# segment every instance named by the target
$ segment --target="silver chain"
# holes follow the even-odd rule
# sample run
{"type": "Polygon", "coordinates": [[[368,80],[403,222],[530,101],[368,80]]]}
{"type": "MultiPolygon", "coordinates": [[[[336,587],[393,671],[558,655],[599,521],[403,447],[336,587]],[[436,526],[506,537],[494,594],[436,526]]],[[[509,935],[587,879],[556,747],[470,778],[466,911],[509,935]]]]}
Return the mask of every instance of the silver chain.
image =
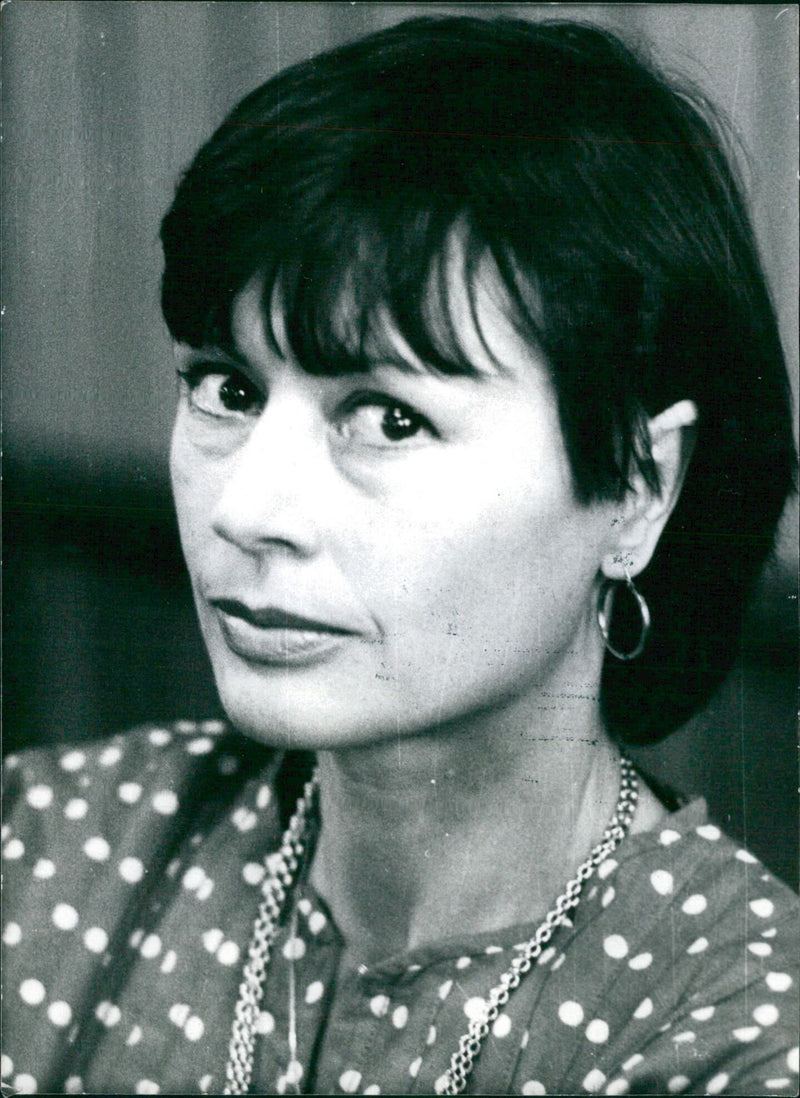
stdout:
{"type": "MultiPolygon", "coordinates": [[[[315,773],[305,787],[294,814],[283,836],[279,851],[265,859],[269,874],[261,888],[263,898],[259,906],[236,1004],[223,1094],[246,1095],[251,1084],[254,1063],[256,1028],[272,946],[279,929],[283,908],[290,893],[305,845],[307,822],[318,793],[318,777],[315,773]]],[[[470,1021],[468,1031],[461,1036],[448,1070],[436,1081],[436,1094],[455,1095],[462,1093],[484,1042],[498,1016],[557,929],[577,906],[585,883],[628,833],[638,799],[638,784],[632,762],[623,755],[620,760],[620,792],[615,811],[605,830],[602,838],[579,868],[531,938],[519,949],[510,966],[487,995],[485,1013],[470,1021]]]]}

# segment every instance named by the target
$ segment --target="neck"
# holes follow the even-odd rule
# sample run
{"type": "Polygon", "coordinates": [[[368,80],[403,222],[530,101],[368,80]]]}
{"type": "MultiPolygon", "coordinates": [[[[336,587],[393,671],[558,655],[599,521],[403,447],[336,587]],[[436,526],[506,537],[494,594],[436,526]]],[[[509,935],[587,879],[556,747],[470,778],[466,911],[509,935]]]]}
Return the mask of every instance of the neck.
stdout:
{"type": "Polygon", "coordinates": [[[499,929],[542,918],[600,836],[614,810],[619,791],[619,754],[604,732],[597,708],[588,698],[569,711],[569,731],[555,720],[534,722],[531,714],[511,713],[421,735],[364,747],[319,753],[322,828],[312,871],[312,882],[328,904],[346,942],[348,962],[356,966],[450,937],[499,929]]]}

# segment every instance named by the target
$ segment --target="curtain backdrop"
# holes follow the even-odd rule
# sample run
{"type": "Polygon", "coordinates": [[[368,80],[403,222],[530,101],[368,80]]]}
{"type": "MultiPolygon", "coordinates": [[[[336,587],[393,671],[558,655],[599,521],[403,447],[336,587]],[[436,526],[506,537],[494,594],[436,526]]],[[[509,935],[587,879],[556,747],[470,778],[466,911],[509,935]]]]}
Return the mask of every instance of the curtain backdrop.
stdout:
{"type": "MultiPolygon", "coordinates": [[[[202,708],[214,702],[180,570],[167,496],[166,459],[174,387],[171,351],[158,309],[159,258],[158,227],[178,176],[198,146],[241,95],[284,66],[374,29],[423,13],[509,14],[529,19],[564,17],[594,21],[650,45],[661,64],[698,82],[731,119],[741,135],[756,224],[797,389],[797,7],[784,5],[642,4],[590,5],[168,2],[11,0],[2,11],[4,127],[2,240],[5,440],[9,549],[6,593],[6,721],[14,744],[105,731],[130,718],[175,716],[169,706],[202,708]]],[[[740,667],[705,715],[667,745],[647,755],[654,770],[688,788],[704,788],[733,829],[752,835],[791,876],[796,808],[794,699],[796,508],[785,520],[778,565],[768,571],[751,617],[740,667]]]]}

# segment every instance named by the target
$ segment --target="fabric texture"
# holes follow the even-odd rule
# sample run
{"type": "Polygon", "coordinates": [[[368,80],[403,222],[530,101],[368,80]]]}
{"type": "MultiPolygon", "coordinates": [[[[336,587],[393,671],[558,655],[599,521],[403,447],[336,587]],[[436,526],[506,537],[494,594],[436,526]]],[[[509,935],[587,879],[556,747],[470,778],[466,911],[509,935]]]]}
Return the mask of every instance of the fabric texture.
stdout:
{"type": "MultiPolygon", "coordinates": [[[[5,869],[3,1083],[18,1092],[117,1093],[220,1093],[241,972],[265,873],[264,855],[276,849],[282,829],[278,776],[282,758],[211,722],[151,726],[99,743],[32,752],[8,759],[3,858],[5,869]]],[[[658,830],[629,837],[587,884],[573,923],[561,927],[492,1027],[467,1088],[479,1094],[794,1094],[798,1083],[798,900],[791,891],[709,821],[702,800],[673,813],[658,830]]],[[[485,1009],[484,997],[537,924],[463,938],[455,925],[453,938],[355,972],[338,972],[343,942],[324,903],[308,884],[301,884],[276,942],[260,1016],[253,1093],[432,1093],[471,1018],[485,1009]],[[288,1048],[290,1010],[296,1017],[297,1053],[288,1048]]]]}

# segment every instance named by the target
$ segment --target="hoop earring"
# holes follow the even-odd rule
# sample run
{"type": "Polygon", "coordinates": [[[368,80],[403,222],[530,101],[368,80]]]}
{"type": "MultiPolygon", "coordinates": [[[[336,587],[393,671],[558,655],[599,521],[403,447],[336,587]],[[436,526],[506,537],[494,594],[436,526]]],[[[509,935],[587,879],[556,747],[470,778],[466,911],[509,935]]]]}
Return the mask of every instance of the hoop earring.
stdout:
{"type": "Polygon", "coordinates": [[[625,586],[635,600],[641,617],[641,632],[636,646],[629,652],[622,652],[613,647],[610,638],[610,629],[613,604],[619,582],[608,579],[602,584],[599,592],[597,614],[598,626],[606,648],[613,656],[622,661],[630,661],[638,657],[643,651],[650,629],[651,621],[649,609],[645,600],[634,584],[626,566],[625,571],[625,586]]]}

